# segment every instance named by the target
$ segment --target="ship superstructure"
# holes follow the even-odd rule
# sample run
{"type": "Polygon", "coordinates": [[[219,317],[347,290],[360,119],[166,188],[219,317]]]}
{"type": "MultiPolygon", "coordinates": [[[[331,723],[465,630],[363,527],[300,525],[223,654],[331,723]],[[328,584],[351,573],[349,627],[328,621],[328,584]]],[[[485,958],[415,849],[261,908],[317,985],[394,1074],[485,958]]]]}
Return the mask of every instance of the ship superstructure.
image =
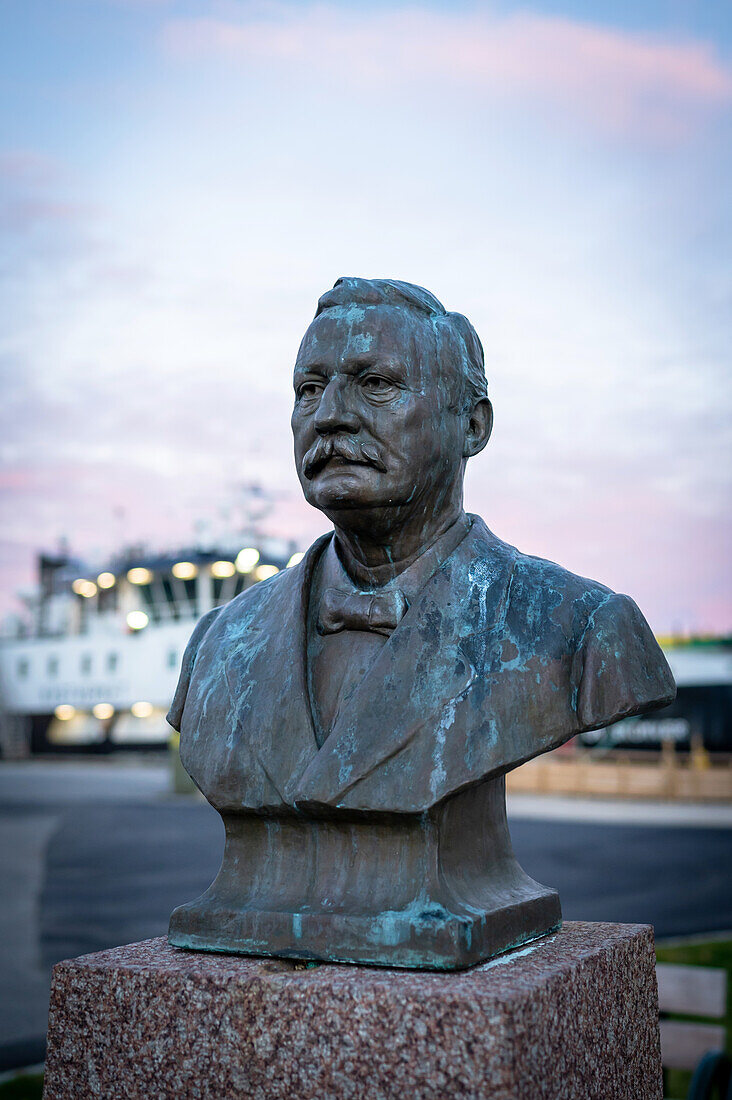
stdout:
{"type": "Polygon", "coordinates": [[[69,746],[164,745],[170,733],[164,718],[176,685],[182,655],[196,619],[210,609],[226,603],[248,587],[299,561],[294,543],[269,537],[205,547],[188,547],[169,554],[151,554],[135,548],[94,568],[66,553],[38,557],[38,587],[24,597],[29,617],[6,624],[0,643],[0,752],[7,757],[69,746]]]}

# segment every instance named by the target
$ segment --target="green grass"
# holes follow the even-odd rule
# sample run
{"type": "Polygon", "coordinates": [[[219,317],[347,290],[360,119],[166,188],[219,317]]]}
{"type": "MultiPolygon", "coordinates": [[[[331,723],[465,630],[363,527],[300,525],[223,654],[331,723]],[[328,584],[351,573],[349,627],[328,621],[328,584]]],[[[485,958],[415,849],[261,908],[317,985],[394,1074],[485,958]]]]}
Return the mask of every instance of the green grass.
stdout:
{"type": "Polygon", "coordinates": [[[0,1100],[41,1100],[43,1088],[43,1074],[25,1074],[17,1077],[0,1085],[0,1100]]]}
{"type": "MultiPolygon", "coordinates": [[[[727,970],[728,980],[728,992],[726,1016],[721,1020],[713,1021],[725,1023],[726,1031],[726,1050],[732,1056],[732,940],[699,939],[667,944],[659,943],[656,948],[656,955],[659,962],[710,967],[727,970]]],[[[665,1095],[673,1097],[686,1097],[691,1079],[691,1073],[670,1069],[666,1074],[665,1095]]]]}

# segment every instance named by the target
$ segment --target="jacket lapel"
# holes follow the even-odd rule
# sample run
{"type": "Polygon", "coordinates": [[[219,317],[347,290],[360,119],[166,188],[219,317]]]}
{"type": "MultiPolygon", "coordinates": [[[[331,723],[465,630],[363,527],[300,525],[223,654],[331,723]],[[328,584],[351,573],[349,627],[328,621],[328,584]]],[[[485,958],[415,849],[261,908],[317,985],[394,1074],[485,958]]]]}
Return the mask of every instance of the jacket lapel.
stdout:
{"type": "Polygon", "coordinates": [[[299,779],[294,775],[287,788],[288,802],[340,804],[348,791],[401,750],[426,726],[438,750],[454,718],[456,708],[467,698],[477,677],[475,663],[468,658],[464,644],[470,634],[488,634],[504,608],[513,557],[476,517],[470,532],[421,591],[358,688],[347,711],[341,715],[329,737],[299,779]]]}
{"type": "Polygon", "coordinates": [[[269,782],[283,801],[288,801],[285,790],[292,777],[300,775],[318,751],[307,687],[306,664],[306,630],[307,606],[313,569],[329,536],[325,536],[312,545],[302,562],[269,585],[261,585],[262,600],[238,637],[234,632],[227,640],[224,674],[230,701],[231,750],[235,756],[239,747],[249,749],[250,763],[258,764],[269,782]]]}

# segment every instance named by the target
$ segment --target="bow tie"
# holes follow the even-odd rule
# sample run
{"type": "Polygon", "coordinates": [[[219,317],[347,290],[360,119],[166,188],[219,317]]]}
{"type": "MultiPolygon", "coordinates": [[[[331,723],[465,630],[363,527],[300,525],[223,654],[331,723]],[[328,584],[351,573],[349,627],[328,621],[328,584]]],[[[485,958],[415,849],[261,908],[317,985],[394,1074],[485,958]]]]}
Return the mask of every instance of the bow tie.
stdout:
{"type": "Polygon", "coordinates": [[[397,589],[374,593],[355,593],[332,587],[324,591],[319,608],[318,631],[322,634],[336,633],[343,630],[358,630],[374,632],[388,637],[398,624],[407,610],[407,601],[402,592],[397,589]]]}

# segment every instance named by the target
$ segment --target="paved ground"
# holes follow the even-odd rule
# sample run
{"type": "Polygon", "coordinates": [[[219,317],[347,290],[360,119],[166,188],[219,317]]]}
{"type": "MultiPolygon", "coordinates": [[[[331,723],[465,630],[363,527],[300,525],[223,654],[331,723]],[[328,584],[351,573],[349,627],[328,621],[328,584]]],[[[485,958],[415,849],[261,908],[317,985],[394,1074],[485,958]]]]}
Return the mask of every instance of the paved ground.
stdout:
{"type": "MultiPolygon", "coordinates": [[[[0,908],[0,1071],[23,1048],[22,1062],[42,1058],[50,967],[58,959],[164,933],[172,907],[203,892],[218,868],[224,833],[218,816],[198,797],[170,795],[167,769],[163,763],[88,762],[0,764],[0,871],[4,886],[0,908]]],[[[732,929],[732,812],[726,807],[692,807],[514,796],[509,805],[516,854],[530,875],[559,889],[566,918],[653,922],[660,938],[732,929]]]]}
{"type": "Polygon", "coordinates": [[[732,804],[708,803],[690,803],[607,799],[599,798],[544,795],[512,794],[508,798],[509,814],[514,820],[520,819],[611,824],[651,825],[665,827],[677,826],[685,827],[732,828],[732,804]]]}

